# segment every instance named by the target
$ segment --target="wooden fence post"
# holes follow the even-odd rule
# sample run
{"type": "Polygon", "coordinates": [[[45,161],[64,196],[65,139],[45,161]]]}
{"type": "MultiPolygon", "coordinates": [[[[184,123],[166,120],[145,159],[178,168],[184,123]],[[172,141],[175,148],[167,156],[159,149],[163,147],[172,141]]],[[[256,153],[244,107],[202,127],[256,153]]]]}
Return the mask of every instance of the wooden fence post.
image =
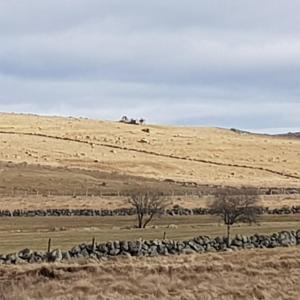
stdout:
{"type": "Polygon", "coordinates": [[[48,246],[47,253],[50,253],[51,249],[51,238],[49,238],[48,242],[48,246]]]}
{"type": "Polygon", "coordinates": [[[95,237],[93,237],[92,242],[92,249],[94,252],[95,248],[95,237]]]}

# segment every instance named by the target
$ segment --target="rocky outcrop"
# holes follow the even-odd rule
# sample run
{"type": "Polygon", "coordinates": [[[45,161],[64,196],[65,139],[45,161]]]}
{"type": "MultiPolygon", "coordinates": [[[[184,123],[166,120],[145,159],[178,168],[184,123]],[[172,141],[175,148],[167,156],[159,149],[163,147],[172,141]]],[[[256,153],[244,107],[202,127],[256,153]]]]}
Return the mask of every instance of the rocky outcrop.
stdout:
{"type": "Polygon", "coordinates": [[[146,241],[142,240],[130,241],[112,241],[105,243],[82,244],[75,246],[68,251],[64,251],[57,249],[47,252],[32,251],[31,249],[24,249],[16,253],[4,255],[0,255],[0,264],[18,264],[33,263],[70,261],[78,259],[91,259],[96,261],[105,260],[114,257],[153,257],[163,255],[163,256],[185,254],[217,252],[229,252],[238,251],[246,249],[259,249],[296,246],[300,244],[300,230],[296,231],[284,231],[268,235],[255,234],[251,236],[237,235],[230,241],[223,237],[218,237],[212,238],[208,236],[200,236],[190,240],[185,241],[167,240],[156,240],[146,241]]]}

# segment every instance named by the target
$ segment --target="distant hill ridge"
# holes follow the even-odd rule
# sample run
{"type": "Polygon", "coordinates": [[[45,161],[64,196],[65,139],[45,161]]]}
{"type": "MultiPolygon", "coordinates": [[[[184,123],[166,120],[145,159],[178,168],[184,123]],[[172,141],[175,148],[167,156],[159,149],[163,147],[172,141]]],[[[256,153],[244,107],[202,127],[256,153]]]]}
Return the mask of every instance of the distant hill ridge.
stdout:
{"type": "Polygon", "coordinates": [[[243,134],[262,135],[260,136],[283,137],[300,138],[300,132],[291,132],[279,134],[274,134],[260,133],[256,133],[248,131],[238,129],[234,128],[231,128],[230,130],[236,133],[243,134]]]}
{"type": "MultiPolygon", "coordinates": [[[[163,182],[167,179],[179,182],[225,186],[300,187],[300,144],[299,133],[290,133],[283,135],[270,135],[256,134],[236,129],[231,130],[219,128],[163,126],[142,124],[138,126],[125,123],[104,121],[70,117],[53,117],[19,114],[0,114],[0,161],[7,167],[0,168],[0,189],[17,187],[19,188],[31,186],[54,186],[59,190],[68,185],[68,190],[73,189],[86,190],[90,184],[94,189],[99,183],[99,190],[105,179],[105,173],[116,185],[115,179],[124,187],[138,175],[140,184],[142,178],[163,182]],[[87,174],[85,170],[93,171],[87,174]],[[39,166],[29,168],[25,166],[39,166]]],[[[109,183],[106,188],[111,190],[109,183]]]]}

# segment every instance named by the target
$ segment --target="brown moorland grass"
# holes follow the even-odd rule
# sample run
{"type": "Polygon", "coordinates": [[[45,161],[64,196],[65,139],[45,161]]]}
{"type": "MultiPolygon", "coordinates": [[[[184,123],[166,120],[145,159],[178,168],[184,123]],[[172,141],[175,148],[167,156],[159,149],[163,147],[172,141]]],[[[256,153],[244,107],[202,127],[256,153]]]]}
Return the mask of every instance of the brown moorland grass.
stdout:
{"type": "MultiPolygon", "coordinates": [[[[24,210],[53,209],[116,209],[129,206],[128,202],[124,196],[78,196],[75,197],[71,196],[43,195],[37,194],[39,195],[23,196],[0,196],[0,206],[2,210],[11,210],[20,209],[24,210]]],[[[170,208],[175,205],[178,205],[185,208],[207,208],[209,204],[211,204],[215,196],[211,195],[205,195],[201,196],[193,195],[177,195],[175,196],[168,196],[170,203],[170,208]]],[[[284,206],[290,207],[295,206],[300,206],[300,194],[296,194],[294,195],[261,195],[258,199],[258,205],[271,208],[281,208],[284,206]]]]}
{"type": "MultiPolygon", "coordinates": [[[[169,178],[180,181],[191,181],[203,184],[211,184],[237,186],[243,185],[287,187],[300,187],[300,139],[279,137],[262,136],[250,134],[240,134],[229,130],[214,128],[191,128],[185,127],[145,126],[150,129],[150,134],[141,130],[145,127],[109,122],[73,118],[43,117],[30,115],[0,114],[0,161],[8,161],[46,166],[75,168],[128,175],[134,175],[161,180],[169,178]]],[[[14,177],[11,181],[28,180],[34,183],[37,178],[44,177],[45,181],[52,177],[47,176],[47,170],[43,170],[43,174],[36,172],[33,177],[25,173],[14,177]]],[[[88,182],[95,183],[95,178],[82,174],[74,176],[73,185],[86,187],[88,182]]],[[[57,172],[55,179],[58,183],[66,178],[66,174],[57,172]]],[[[0,179],[5,178],[5,174],[0,173],[0,179]]],[[[6,185],[3,179],[0,185],[6,185]]]]}
{"type": "Polygon", "coordinates": [[[300,288],[300,256],[299,247],[270,250],[247,250],[235,253],[201,254],[153,258],[125,259],[96,263],[83,262],[79,263],[12,266],[0,266],[0,298],[4,300],[38,299],[75,300],[81,299],[90,300],[98,299],[103,300],[113,299],[136,300],[140,299],[205,300],[219,299],[224,300],[263,300],[278,300],[299,300],[300,288]]]}
{"type": "MultiPolygon", "coordinates": [[[[208,216],[195,216],[165,217],[154,220],[153,224],[155,228],[139,229],[130,229],[135,223],[135,217],[58,217],[0,218],[0,240],[3,241],[0,245],[0,253],[6,253],[15,252],[25,248],[37,250],[47,250],[48,239],[52,238],[52,249],[57,248],[68,250],[77,244],[86,243],[90,243],[95,236],[96,242],[106,242],[112,240],[135,240],[141,238],[145,240],[158,239],[162,239],[165,231],[167,239],[185,240],[193,238],[200,235],[221,236],[225,234],[226,228],[219,221],[216,217],[208,216]]],[[[296,230],[300,229],[300,215],[274,216],[262,216],[258,224],[254,224],[250,226],[247,224],[239,224],[232,227],[232,234],[243,234],[248,235],[258,233],[267,234],[284,230],[296,230]]]]}

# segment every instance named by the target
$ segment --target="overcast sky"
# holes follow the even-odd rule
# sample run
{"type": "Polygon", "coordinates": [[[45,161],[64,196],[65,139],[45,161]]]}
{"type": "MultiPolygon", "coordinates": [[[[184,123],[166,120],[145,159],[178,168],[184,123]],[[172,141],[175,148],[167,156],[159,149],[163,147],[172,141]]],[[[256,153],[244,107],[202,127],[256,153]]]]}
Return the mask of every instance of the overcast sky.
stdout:
{"type": "Polygon", "coordinates": [[[300,0],[284,0],[132,0],[0,0],[0,111],[11,112],[26,112],[51,115],[70,115],[112,120],[118,120],[123,114],[132,117],[145,117],[148,122],[179,125],[199,125],[228,127],[271,132],[300,130],[300,0]]]}

